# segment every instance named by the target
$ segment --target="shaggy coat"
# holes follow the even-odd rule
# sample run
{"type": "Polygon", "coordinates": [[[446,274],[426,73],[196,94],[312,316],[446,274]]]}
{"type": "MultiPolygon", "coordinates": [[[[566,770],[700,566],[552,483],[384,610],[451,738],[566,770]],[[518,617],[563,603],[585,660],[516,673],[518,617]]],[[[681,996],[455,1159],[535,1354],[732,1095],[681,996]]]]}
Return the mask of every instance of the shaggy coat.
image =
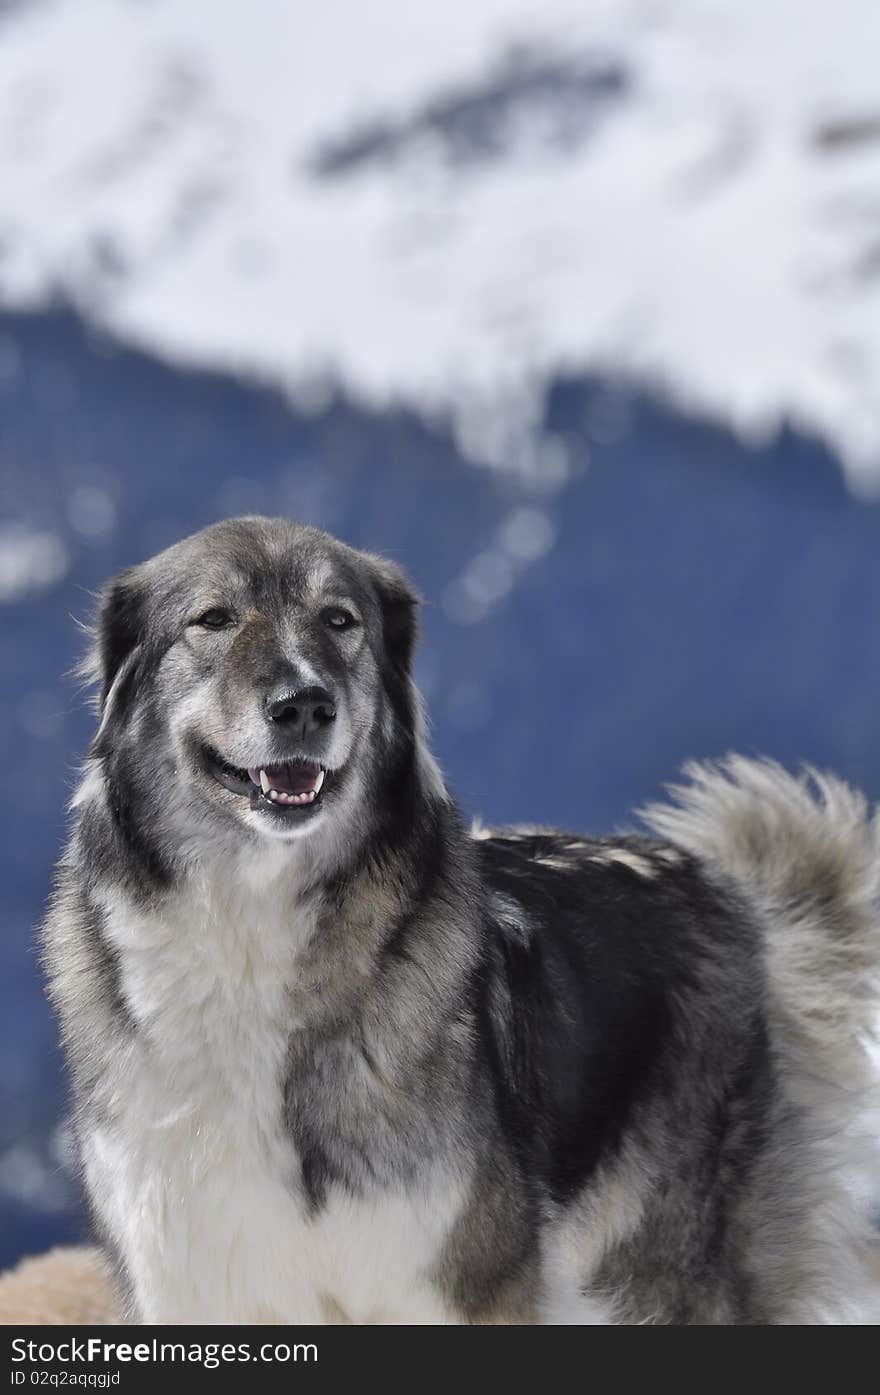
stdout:
{"type": "Polygon", "coordinates": [[[143,1322],[770,1323],[860,1320],[866,1313],[867,1212],[859,1197],[860,1131],[872,1077],[864,1042],[876,1016],[878,838],[862,799],[833,778],[795,780],[768,762],[693,768],[671,803],[648,812],[650,835],[593,839],[544,829],[468,830],[428,751],[411,674],[417,599],[398,568],[299,524],[251,518],[215,525],[112,581],[102,597],[90,669],[100,688],[100,722],[75,802],[75,822],[43,933],[45,962],[72,1078],[85,1190],[130,1320],[143,1322]]]}

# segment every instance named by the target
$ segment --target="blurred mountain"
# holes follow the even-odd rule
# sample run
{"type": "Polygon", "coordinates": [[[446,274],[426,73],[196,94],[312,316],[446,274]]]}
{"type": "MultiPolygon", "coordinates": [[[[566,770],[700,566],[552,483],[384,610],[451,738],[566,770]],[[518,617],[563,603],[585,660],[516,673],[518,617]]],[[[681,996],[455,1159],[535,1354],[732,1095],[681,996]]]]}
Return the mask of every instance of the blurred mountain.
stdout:
{"type": "Polygon", "coordinates": [[[762,440],[788,420],[831,444],[860,490],[880,488],[880,104],[876,76],[880,15],[877,0],[778,0],[762,5],[733,0],[475,0],[466,5],[414,6],[407,0],[256,0],[218,5],[215,0],[21,0],[0,10],[0,307],[45,306],[59,291],[96,323],[173,361],[254,374],[304,399],[336,386],[374,408],[401,403],[419,411],[448,412],[464,453],[504,469],[536,469],[534,433],[550,385],[560,373],[612,372],[762,440]]]}

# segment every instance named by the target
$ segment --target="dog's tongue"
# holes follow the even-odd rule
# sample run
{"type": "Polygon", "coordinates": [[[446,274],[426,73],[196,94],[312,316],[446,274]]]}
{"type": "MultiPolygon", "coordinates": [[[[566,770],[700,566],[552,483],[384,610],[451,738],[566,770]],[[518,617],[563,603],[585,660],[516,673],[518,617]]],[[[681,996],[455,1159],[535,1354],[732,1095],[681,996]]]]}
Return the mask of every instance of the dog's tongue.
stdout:
{"type": "MultiPolygon", "coordinates": [[[[303,761],[266,766],[262,768],[268,778],[269,786],[277,791],[293,795],[308,793],[315,789],[321,768],[319,764],[303,761]]],[[[261,768],[248,768],[248,775],[255,785],[261,786],[261,768]]]]}

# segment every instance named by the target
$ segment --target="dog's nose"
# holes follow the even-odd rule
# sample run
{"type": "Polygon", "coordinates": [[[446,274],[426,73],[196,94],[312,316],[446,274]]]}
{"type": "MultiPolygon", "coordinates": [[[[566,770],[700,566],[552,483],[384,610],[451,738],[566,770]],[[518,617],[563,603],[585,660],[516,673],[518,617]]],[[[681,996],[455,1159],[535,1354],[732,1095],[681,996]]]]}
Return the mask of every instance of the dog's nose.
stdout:
{"type": "Polygon", "coordinates": [[[336,706],[332,695],[323,687],[312,687],[304,690],[292,692],[288,690],[270,695],[266,702],[267,714],[272,722],[290,729],[299,727],[301,737],[313,735],[330,725],[336,718],[336,706]]]}

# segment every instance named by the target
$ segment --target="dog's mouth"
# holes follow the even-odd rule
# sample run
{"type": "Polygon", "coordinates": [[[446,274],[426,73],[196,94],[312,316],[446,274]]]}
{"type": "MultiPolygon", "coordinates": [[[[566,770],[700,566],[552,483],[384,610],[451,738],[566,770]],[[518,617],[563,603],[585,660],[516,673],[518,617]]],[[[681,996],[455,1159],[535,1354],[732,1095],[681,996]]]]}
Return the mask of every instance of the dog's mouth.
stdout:
{"type": "Polygon", "coordinates": [[[319,803],[328,771],[317,762],[302,759],[245,768],[232,765],[210,748],[206,748],[205,754],[208,771],[216,781],[232,792],[249,798],[253,808],[268,805],[276,810],[286,812],[302,811],[319,803]]]}

